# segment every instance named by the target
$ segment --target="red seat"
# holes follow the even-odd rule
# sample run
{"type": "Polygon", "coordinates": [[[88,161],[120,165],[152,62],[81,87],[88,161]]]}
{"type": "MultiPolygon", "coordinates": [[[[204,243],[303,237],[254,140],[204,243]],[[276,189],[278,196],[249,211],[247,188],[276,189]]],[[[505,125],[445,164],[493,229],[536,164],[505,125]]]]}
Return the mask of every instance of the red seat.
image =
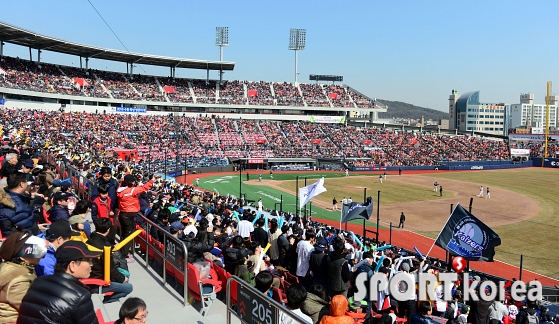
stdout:
{"type": "Polygon", "coordinates": [[[271,287],[272,291],[272,298],[278,302],[284,305],[287,301],[286,295],[283,292],[283,291],[277,288],[273,287],[271,287]]]}
{"type": "Polygon", "coordinates": [[[111,321],[109,322],[105,321],[103,316],[102,313],[101,309],[97,309],[96,312],[96,316],[98,320],[99,324],[113,324],[114,322],[115,321],[111,321]]]}
{"type": "Polygon", "coordinates": [[[188,264],[188,289],[189,295],[195,299],[200,301],[202,305],[200,312],[204,317],[207,315],[212,305],[214,300],[217,299],[216,293],[221,292],[221,284],[218,280],[212,279],[201,279],[197,267],[189,263],[188,264]],[[212,286],[211,290],[208,290],[208,285],[212,286]]]}
{"type": "Polygon", "coordinates": [[[222,287],[226,287],[227,281],[227,273],[225,269],[214,265],[214,270],[216,271],[218,278],[217,278],[221,283],[222,287]]]}
{"type": "Polygon", "coordinates": [[[355,323],[359,323],[359,324],[364,322],[364,319],[367,313],[362,313],[350,312],[346,311],[345,314],[345,315],[349,316],[354,319],[355,323]]]}
{"type": "Polygon", "coordinates": [[[110,283],[105,282],[104,280],[92,278],[89,278],[85,279],[80,279],[80,282],[85,285],[92,286],[98,286],[98,294],[103,297],[108,296],[110,296],[114,294],[114,292],[107,292],[103,293],[102,291],[102,287],[106,286],[110,286],[110,283]]]}
{"type": "Polygon", "coordinates": [[[288,272],[285,272],[286,280],[288,282],[291,284],[297,283],[298,284],[299,282],[298,277],[288,272]]]}
{"type": "Polygon", "coordinates": [[[135,241],[139,244],[141,252],[144,253],[146,252],[146,238],[147,236],[145,231],[143,229],[142,231],[135,239],[135,241]]]}

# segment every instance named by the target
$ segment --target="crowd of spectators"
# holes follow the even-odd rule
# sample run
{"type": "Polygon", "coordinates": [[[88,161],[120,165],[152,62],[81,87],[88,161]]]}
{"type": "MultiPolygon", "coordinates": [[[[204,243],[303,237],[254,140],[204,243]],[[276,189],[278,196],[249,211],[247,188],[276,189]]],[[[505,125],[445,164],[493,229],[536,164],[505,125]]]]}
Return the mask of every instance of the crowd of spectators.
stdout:
{"type": "Polygon", "coordinates": [[[301,90],[303,95],[303,97],[307,106],[320,107],[331,107],[330,102],[323,90],[320,84],[299,84],[301,90]]]}
{"type": "Polygon", "coordinates": [[[297,87],[291,83],[285,82],[281,83],[277,82],[273,83],[273,87],[276,100],[278,106],[303,106],[303,100],[299,91],[297,87]]]}
{"type": "Polygon", "coordinates": [[[264,105],[269,106],[274,105],[274,97],[271,91],[271,83],[264,81],[255,82],[251,81],[246,83],[247,89],[247,95],[248,103],[254,105],[264,105]]]}
{"type": "Polygon", "coordinates": [[[351,101],[347,93],[345,88],[340,85],[328,85],[327,88],[327,92],[330,97],[331,100],[334,107],[355,107],[355,105],[351,101]]]}
{"type": "Polygon", "coordinates": [[[60,66],[4,56],[0,64],[0,68],[7,73],[0,73],[0,86],[8,88],[69,95],[107,98],[111,96],[116,99],[178,102],[183,103],[194,103],[193,92],[197,103],[234,105],[295,106],[328,107],[346,107],[375,108],[374,101],[339,85],[299,84],[300,89],[292,83],[280,82],[230,80],[222,82],[219,86],[219,96],[215,80],[206,80],[148,76],[136,74],[133,75],[115,72],[60,66]],[[85,86],[78,85],[74,78],[80,78],[87,82],[85,86]],[[330,97],[330,93],[337,96],[330,97]],[[159,79],[160,85],[156,84],[159,79]]]}
{"type": "Polygon", "coordinates": [[[229,104],[240,105],[246,103],[244,83],[243,81],[234,80],[230,81],[223,82],[220,86],[218,104],[229,104]]]}

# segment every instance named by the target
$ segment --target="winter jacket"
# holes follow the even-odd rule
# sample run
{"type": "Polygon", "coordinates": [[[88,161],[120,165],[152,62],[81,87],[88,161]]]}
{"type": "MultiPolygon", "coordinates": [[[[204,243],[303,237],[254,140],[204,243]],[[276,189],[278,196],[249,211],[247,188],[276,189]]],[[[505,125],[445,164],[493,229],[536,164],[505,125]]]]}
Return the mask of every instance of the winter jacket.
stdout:
{"type": "MultiPolygon", "coordinates": [[[[468,317],[468,323],[475,324],[485,324],[488,322],[489,312],[489,308],[493,303],[490,301],[486,301],[481,300],[477,301],[472,301],[470,307],[470,311],[468,317]]],[[[520,323],[517,316],[517,323],[520,323]]]]}
{"type": "Polygon", "coordinates": [[[46,275],[50,275],[54,274],[54,269],[56,262],[56,257],[55,255],[56,251],[53,246],[50,243],[48,246],[46,255],[42,258],[37,266],[36,265],[35,271],[38,277],[46,275]]]}
{"type": "Polygon", "coordinates": [[[140,211],[139,195],[142,193],[147,191],[152,188],[154,181],[153,179],[140,186],[134,187],[122,187],[118,188],[117,193],[118,204],[120,212],[132,213],[136,213],[140,211]]]}
{"type": "Polygon", "coordinates": [[[313,278],[316,280],[320,280],[327,281],[328,279],[328,264],[330,260],[329,255],[323,252],[313,251],[310,256],[309,262],[310,268],[313,274],[313,278]]]}
{"type": "MultiPolygon", "coordinates": [[[[112,201],[110,197],[109,197],[104,201],[103,202],[99,196],[93,200],[91,206],[91,215],[92,219],[94,222],[99,218],[110,218],[110,216],[112,201]]],[[[114,219],[110,219],[113,223],[114,225],[114,219]]]]}
{"type": "Polygon", "coordinates": [[[280,256],[286,256],[289,252],[289,247],[290,247],[288,239],[282,234],[281,233],[277,240],[278,248],[278,252],[280,256]]]}
{"type": "Polygon", "coordinates": [[[239,261],[237,255],[239,248],[231,247],[229,247],[223,250],[224,262],[225,267],[226,271],[232,274],[235,273],[235,268],[239,265],[239,261]]]}
{"type": "Polygon", "coordinates": [[[247,266],[246,264],[242,264],[237,267],[235,274],[237,276],[252,286],[255,286],[255,275],[253,270],[248,270],[247,266]]]}
{"type": "Polygon", "coordinates": [[[68,221],[70,217],[69,211],[67,207],[64,207],[60,205],[55,205],[54,207],[50,209],[47,213],[49,216],[49,221],[52,222],[59,221],[61,220],[68,221]]]}
{"type": "Polygon", "coordinates": [[[18,316],[18,312],[23,298],[33,281],[36,277],[33,271],[33,268],[20,264],[9,262],[0,263],[0,323],[8,323],[15,322],[18,316]]]}
{"type": "Polygon", "coordinates": [[[199,242],[197,239],[185,239],[185,244],[187,248],[188,254],[188,262],[193,264],[197,262],[205,262],[204,252],[208,252],[213,249],[214,241],[214,233],[207,233],[208,243],[199,242]]]}
{"type": "MultiPolygon", "coordinates": [[[[528,324],[529,320],[528,322],[527,316],[528,314],[532,315],[536,314],[536,310],[532,308],[525,308],[521,309],[516,317],[515,323],[520,324],[528,324]]],[[[469,324],[470,320],[468,317],[468,322],[469,324]]]]}
{"type": "Polygon", "coordinates": [[[253,241],[259,243],[262,248],[264,248],[267,246],[268,242],[268,234],[263,228],[259,227],[258,227],[254,229],[253,234],[253,241]]]}
{"type": "Polygon", "coordinates": [[[25,324],[29,323],[40,324],[56,323],[63,324],[83,324],[98,323],[92,301],[91,293],[79,280],[71,275],[64,272],[57,272],[53,275],[39,277],[32,283],[20,307],[20,314],[17,321],[18,324],[25,324]]]}
{"type": "Polygon", "coordinates": [[[307,297],[303,303],[301,307],[301,311],[305,314],[311,317],[313,324],[319,323],[322,317],[329,314],[329,303],[321,298],[311,293],[307,293],[307,297]]]}
{"type": "Polygon", "coordinates": [[[115,178],[111,178],[108,182],[104,181],[102,177],[98,177],[96,184],[92,189],[91,198],[93,200],[97,198],[99,194],[98,193],[98,186],[103,185],[107,186],[108,191],[108,195],[111,199],[111,210],[116,210],[114,209],[118,207],[117,204],[118,200],[117,199],[117,189],[119,185],[115,178]]]}
{"type": "MultiPolygon", "coordinates": [[[[93,262],[91,271],[90,278],[100,279],[104,280],[104,257],[105,259],[104,252],[99,259],[93,259],[93,262]]],[[[92,246],[101,250],[104,250],[104,246],[111,246],[110,242],[106,238],[106,237],[98,233],[94,232],[86,243],[92,246]]],[[[125,280],[125,276],[118,270],[111,252],[110,259],[110,281],[113,282],[123,283],[125,280]]]]}
{"type": "Polygon", "coordinates": [[[340,292],[344,291],[348,289],[350,285],[350,280],[352,276],[351,272],[349,269],[347,261],[343,254],[333,251],[330,256],[330,261],[328,271],[328,281],[329,289],[334,292],[340,292]]]}
{"type": "Polygon", "coordinates": [[[320,324],[354,324],[354,320],[349,316],[345,314],[348,306],[348,302],[346,298],[342,295],[337,295],[332,298],[330,305],[330,310],[329,315],[324,315],[320,321],[320,324]]]}
{"type": "Polygon", "coordinates": [[[32,204],[32,200],[30,196],[24,194],[20,194],[10,191],[6,188],[0,190],[0,225],[3,237],[7,237],[9,234],[34,227],[35,223],[34,217],[32,211],[28,206],[32,204]]]}

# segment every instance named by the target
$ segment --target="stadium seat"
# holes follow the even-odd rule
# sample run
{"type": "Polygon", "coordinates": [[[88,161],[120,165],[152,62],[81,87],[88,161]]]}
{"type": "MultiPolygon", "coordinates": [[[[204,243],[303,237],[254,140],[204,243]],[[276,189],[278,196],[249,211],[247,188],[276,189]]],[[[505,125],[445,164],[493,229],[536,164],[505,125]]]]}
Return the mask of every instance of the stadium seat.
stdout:
{"type": "Polygon", "coordinates": [[[298,284],[299,282],[298,277],[288,272],[285,272],[286,280],[288,282],[291,284],[297,283],[298,284]]]}
{"type": "Polygon", "coordinates": [[[113,321],[108,321],[110,322],[105,321],[102,313],[101,309],[97,309],[96,312],[96,316],[99,323],[100,324],[112,324],[115,322],[113,321]]]}
{"type": "Polygon", "coordinates": [[[277,288],[273,287],[272,288],[272,298],[283,305],[287,302],[287,298],[283,291],[277,288]]]}
{"type": "Polygon", "coordinates": [[[214,301],[217,297],[216,294],[221,290],[221,286],[217,280],[201,279],[197,267],[189,263],[188,264],[188,289],[189,295],[195,299],[200,301],[202,306],[200,312],[204,317],[206,317],[214,301]]]}
{"type": "Polygon", "coordinates": [[[97,294],[98,294],[101,301],[102,302],[105,296],[110,296],[114,294],[114,292],[107,292],[103,293],[102,291],[102,287],[106,286],[110,286],[110,283],[105,282],[104,280],[92,278],[88,278],[86,279],[80,279],[81,283],[90,287],[97,287],[97,294]]]}

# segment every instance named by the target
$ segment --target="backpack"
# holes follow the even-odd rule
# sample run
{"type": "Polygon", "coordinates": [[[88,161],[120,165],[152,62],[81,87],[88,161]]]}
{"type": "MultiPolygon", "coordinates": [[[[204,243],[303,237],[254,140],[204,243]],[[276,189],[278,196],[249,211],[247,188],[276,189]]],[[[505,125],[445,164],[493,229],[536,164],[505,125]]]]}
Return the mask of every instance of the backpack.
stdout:
{"type": "Polygon", "coordinates": [[[536,312],[534,314],[530,314],[530,313],[526,311],[526,317],[525,324],[539,324],[539,320],[538,315],[536,312]]]}

